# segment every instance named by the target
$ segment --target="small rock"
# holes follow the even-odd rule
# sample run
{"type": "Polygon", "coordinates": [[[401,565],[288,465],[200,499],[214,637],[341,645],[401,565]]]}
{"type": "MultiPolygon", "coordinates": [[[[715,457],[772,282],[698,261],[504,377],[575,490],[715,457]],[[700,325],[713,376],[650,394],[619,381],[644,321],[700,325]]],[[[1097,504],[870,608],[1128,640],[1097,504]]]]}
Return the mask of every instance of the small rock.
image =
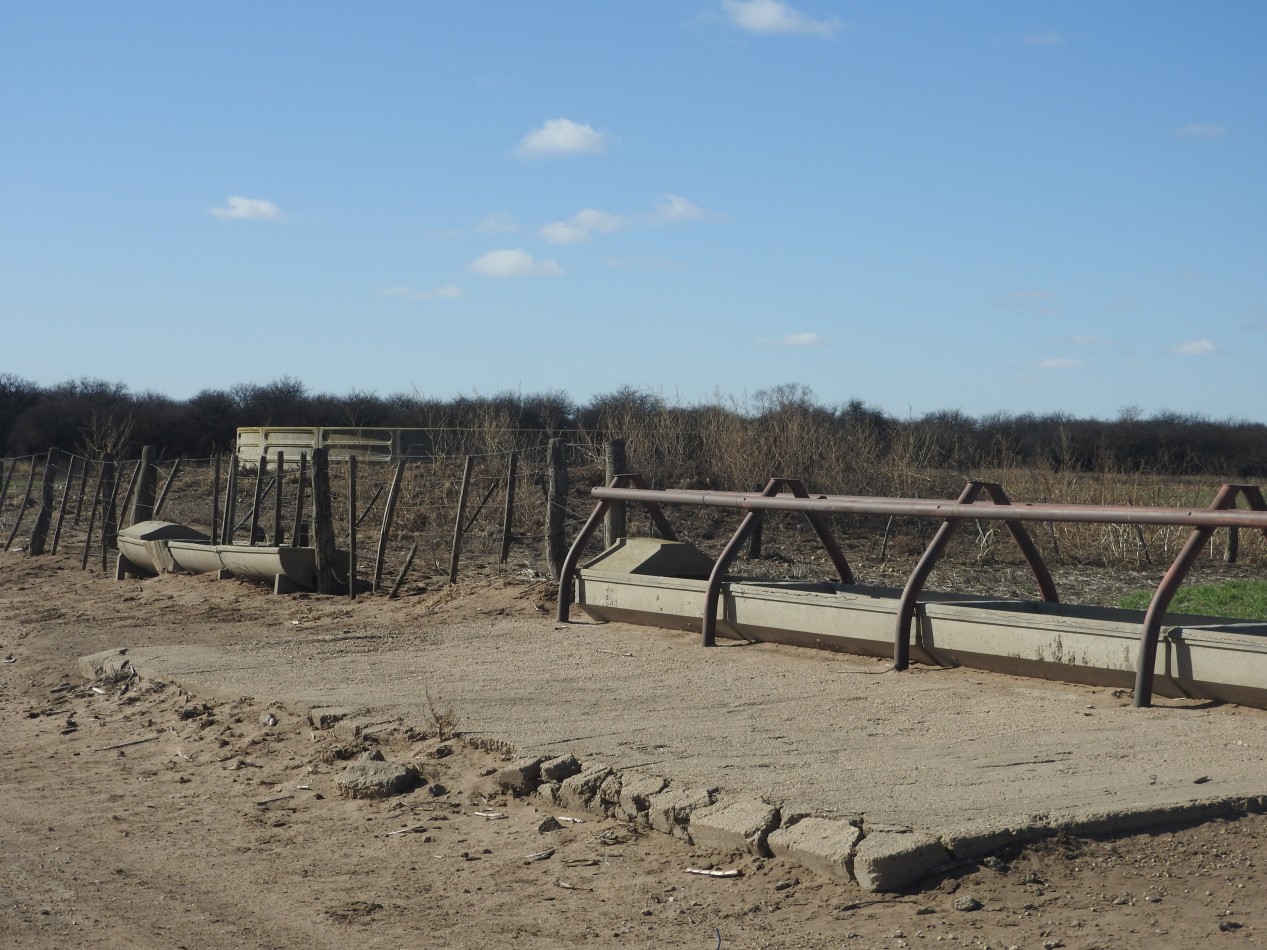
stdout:
{"type": "Polygon", "coordinates": [[[1004,861],[998,857],[991,855],[982,860],[982,865],[987,868],[998,872],[1002,872],[1006,870],[1006,865],[1004,861]]]}
{"type": "Polygon", "coordinates": [[[365,757],[350,764],[335,780],[340,794],[348,798],[383,798],[409,790],[416,784],[417,775],[406,766],[383,762],[380,752],[377,759],[365,757]]]}
{"type": "Polygon", "coordinates": [[[498,771],[496,767],[488,767],[483,769],[478,773],[480,777],[487,777],[493,775],[498,771]]]}
{"type": "Polygon", "coordinates": [[[779,892],[790,889],[799,883],[799,879],[784,879],[776,883],[774,887],[775,892],[779,892]]]}
{"type": "Polygon", "coordinates": [[[1194,779],[1193,782],[1195,784],[1203,784],[1207,783],[1211,781],[1210,777],[1206,775],[1202,775],[1194,779]]]}
{"type": "Polygon", "coordinates": [[[270,712],[268,712],[260,716],[260,724],[266,727],[272,727],[278,725],[278,720],[277,716],[270,712]]]}
{"type": "Polygon", "coordinates": [[[982,902],[973,896],[964,896],[955,899],[952,906],[957,910],[964,912],[974,912],[982,909],[984,906],[982,902]]]}
{"type": "Polygon", "coordinates": [[[536,826],[536,830],[538,834],[559,830],[562,826],[554,816],[547,816],[540,821],[536,826]]]}
{"type": "Polygon", "coordinates": [[[447,788],[438,782],[427,785],[426,792],[433,797],[439,797],[444,795],[448,792],[447,788]]]}
{"type": "Polygon", "coordinates": [[[1222,932],[1231,932],[1239,929],[1243,926],[1239,922],[1228,920],[1221,920],[1218,925],[1219,930],[1222,932]]]}
{"type": "Polygon", "coordinates": [[[452,748],[447,744],[439,744],[431,751],[431,757],[437,759],[444,758],[452,754],[452,748]]]}
{"type": "Polygon", "coordinates": [[[1058,948],[1064,947],[1064,943],[1059,940],[1048,940],[1044,942],[1044,950],[1058,950],[1058,948]]]}

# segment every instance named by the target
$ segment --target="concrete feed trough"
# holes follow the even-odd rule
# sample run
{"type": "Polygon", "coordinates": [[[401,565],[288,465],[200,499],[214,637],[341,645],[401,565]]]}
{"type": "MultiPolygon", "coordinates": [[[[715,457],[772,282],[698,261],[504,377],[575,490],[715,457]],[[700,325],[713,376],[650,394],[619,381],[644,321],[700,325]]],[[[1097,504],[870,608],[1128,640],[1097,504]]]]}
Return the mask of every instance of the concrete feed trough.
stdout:
{"type": "MultiPolygon", "coordinates": [[[[911,657],[916,661],[1103,686],[1130,688],[1134,680],[1143,613],[1137,611],[925,592],[917,606],[911,657]]],[[[892,657],[900,590],[857,585],[787,582],[737,578],[723,582],[717,617],[717,635],[752,641],[776,642],[869,656],[892,657]]],[[[648,538],[615,545],[577,571],[575,604],[593,618],[698,632],[707,588],[696,568],[712,563],[701,553],[674,541],[674,562],[689,565],[690,577],[647,573],[644,565],[666,561],[656,548],[672,543],[648,538]]],[[[1155,664],[1155,689],[1159,694],[1214,699],[1267,709],[1267,624],[1172,614],[1163,630],[1155,664]]]]}

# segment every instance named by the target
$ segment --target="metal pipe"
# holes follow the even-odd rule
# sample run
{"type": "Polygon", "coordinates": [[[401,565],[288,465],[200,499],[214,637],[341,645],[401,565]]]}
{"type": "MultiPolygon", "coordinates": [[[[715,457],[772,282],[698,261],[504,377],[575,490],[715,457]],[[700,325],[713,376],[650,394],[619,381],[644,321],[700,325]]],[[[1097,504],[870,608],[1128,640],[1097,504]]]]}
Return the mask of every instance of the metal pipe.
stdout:
{"type": "MultiPolygon", "coordinates": [[[[947,518],[941,525],[929,546],[925,550],[908,579],[898,603],[893,658],[894,670],[905,671],[909,665],[910,626],[915,613],[919,593],[960,523],[961,518],[947,518]]],[[[981,482],[969,481],[958,498],[958,505],[965,507],[970,506],[977,496],[982,486],[981,482]]]]}
{"type": "MultiPolygon", "coordinates": [[[[944,520],[948,517],[965,517],[957,510],[964,506],[953,500],[913,499],[823,495],[801,498],[784,495],[769,497],[751,493],[706,491],[595,487],[590,491],[593,498],[611,501],[634,501],[656,504],[680,504],[717,507],[879,516],[898,515],[944,520]]],[[[971,517],[983,520],[1041,522],[1174,525],[1217,528],[1237,526],[1267,531],[1267,512],[1242,509],[1217,510],[1184,508],[1014,503],[1006,505],[973,505],[971,517]]]]}

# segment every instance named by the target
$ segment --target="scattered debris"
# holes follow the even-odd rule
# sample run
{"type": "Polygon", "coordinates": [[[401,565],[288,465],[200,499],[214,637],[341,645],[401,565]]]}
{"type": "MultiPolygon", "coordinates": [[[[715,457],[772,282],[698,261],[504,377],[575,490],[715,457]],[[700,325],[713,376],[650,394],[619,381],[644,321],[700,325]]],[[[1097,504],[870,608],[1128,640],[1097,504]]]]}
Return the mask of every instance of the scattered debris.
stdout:
{"type": "Polygon", "coordinates": [[[537,862],[546,860],[554,856],[556,849],[550,848],[540,852],[532,853],[526,855],[527,862],[537,862]]]}
{"type": "Polygon", "coordinates": [[[428,827],[424,824],[421,824],[385,833],[384,837],[391,837],[420,832],[425,831],[428,827]]]}
{"type": "Polygon", "coordinates": [[[135,739],[100,748],[94,751],[108,751],[125,748],[157,740],[159,737],[158,735],[135,739]]]}
{"type": "Polygon", "coordinates": [[[742,877],[742,872],[738,869],[711,869],[690,867],[685,869],[686,873],[717,878],[725,878],[730,879],[742,877]]]}

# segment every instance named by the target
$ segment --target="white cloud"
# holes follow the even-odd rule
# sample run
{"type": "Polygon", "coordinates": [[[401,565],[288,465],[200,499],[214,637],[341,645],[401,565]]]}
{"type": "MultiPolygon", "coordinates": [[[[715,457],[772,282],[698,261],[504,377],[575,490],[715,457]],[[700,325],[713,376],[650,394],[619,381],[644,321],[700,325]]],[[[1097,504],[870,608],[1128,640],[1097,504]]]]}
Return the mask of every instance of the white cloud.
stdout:
{"type": "Polygon", "coordinates": [[[1208,356],[1216,354],[1218,350],[1210,340],[1202,338],[1186,341],[1169,348],[1172,354],[1184,356],[1208,356]]]}
{"type": "Polygon", "coordinates": [[[1019,312],[1030,312],[1046,315],[1055,313],[1054,301],[1058,299],[1058,295],[1050,290],[1038,289],[1009,292],[995,299],[994,303],[1003,308],[1019,312]]]}
{"type": "Polygon", "coordinates": [[[546,276],[562,276],[564,272],[560,265],[555,260],[538,260],[522,249],[503,249],[490,252],[467,265],[468,272],[488,277],[505,278],[512,278],[546,276]]]}
{"type": "Polygon", "coordinates": [[[387,298],[393,298],[417,301],[435,299],[453,299],[465,296],[465,291],[453,284],[449,283],[430,291],[424,291],[408,285],[396,285],[382,288],[376,292],[376,296],[387,298]]]}
{"type": "Polygon", "coordinates": [[[214,206],[207,209],[209,214],[220,220],[245,220],[278,221],[282,218],[281,209],[270,201],[259,199],[252,199],[240,196],[230,196],[224,206],[214,206]]]}
{"type": "Polygon", "coordinates": [[[1076,359],[1056,357],[1041,360],[1035,365],[1041,369],[1063,369],[1080,367],[1085,365],[1084,361],[1076,359]]]}
{"type": "Polygon", "coordinates": [[[818,334],[813,332],[798,332],[776,339],[765,339],[757,342],[762,346],[775,346],[799,348],[824,346],[829,345],[829,341],[818,334]]]}
{"type": "Polygon", "coordinates": [[[594,209],[584,209],[565,221],[553,222],[545,225],[539,230],[542,237],[550,243],[564,245],[588,242],[594,233],[611,233],[622,230],[628,226],[628,221],[622,216],[594,209]]]}
{"type": "Polygon", "coordinates": [[[606,137],[589,125],[575,122],[565,118],[548,119],[541,127],[528,133],[515,148],[515,153],[522,156],[600,153],[606,151],[607,145],[606,137]]]}
{"type": "Polygon", "coordinates": [[[518,230],[518,226],[511,216],[504,212],[495,212],[485,217],[476,227],[477,233],[491,233],[496,234],[511,233],[518,230]]]}
{"type": "Polygon", "coordinates": [[[660,197],[653,212],[647,216],[650,223],[673,223],[696,220],[701,220],[716,216],[683,197],[672,194],[667,194],[660,197]]]}
{"type": "Polygon", "coordinates": [[[1036,32],[1027,34],[1022,37],[1021,44],[1028,47],[1052,47],[1064,45],[1065,41],[1064,37],[1060,34],[1056,32],[1036,32]]]}
{"type": "Polygon", "coordinates": [[[845,24],[837,17],[831,16],[820,19],[815,19],[779,0],[722,0],[721,6],[726,18],[734,26],[749,33],[764,34],[805,35],[829,38],[839,31],[845,24]]]}
{"type": "Polygon", "coordinates": [[[1223,137],[1227,132],[1227,128],[1221,124],[1209,123],[1191,123],[1181,127],[1174,132],[1175,136],[1181,138],[1214,139],[1223,137]]]}

